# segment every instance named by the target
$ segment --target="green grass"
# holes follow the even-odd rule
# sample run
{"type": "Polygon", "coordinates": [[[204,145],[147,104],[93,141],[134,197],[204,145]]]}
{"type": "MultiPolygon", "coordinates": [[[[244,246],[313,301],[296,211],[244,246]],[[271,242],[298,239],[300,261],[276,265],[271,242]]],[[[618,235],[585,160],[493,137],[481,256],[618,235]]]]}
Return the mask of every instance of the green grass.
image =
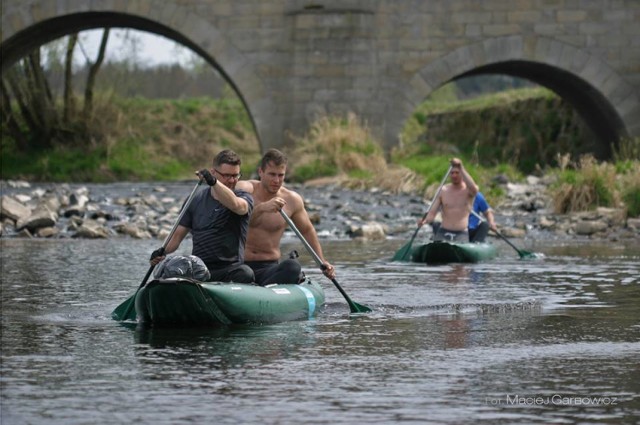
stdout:
{"type": "Polygon", "coordinates": [[[290,176],[292,181],[302,182],[316,178],[336,175],[338,172],[337,166],[320,160],[314,160],[313,162],[296,167],[295,173],[290,176]]]}

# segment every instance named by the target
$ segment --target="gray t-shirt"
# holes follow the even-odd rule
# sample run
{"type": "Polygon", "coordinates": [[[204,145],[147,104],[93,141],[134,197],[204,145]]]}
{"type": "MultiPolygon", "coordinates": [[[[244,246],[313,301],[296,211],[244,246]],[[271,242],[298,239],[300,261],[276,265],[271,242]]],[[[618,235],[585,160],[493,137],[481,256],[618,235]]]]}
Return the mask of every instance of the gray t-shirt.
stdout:
{"type": "Polygon", "coordinates": [[[202,259],[209,269],[220,267],[230,264],[244,261],[244,251],[249,221],[253,208],[253,198],[249,193],[241,190],[235,190],[236,195],[248,202],[249,210],[247,214],[241,216],[231,211],[211,196],[209,187],[195,194],[189,207],[180,221],[180,225],[191,229],[193,240],[192,254],[202,259]]]}

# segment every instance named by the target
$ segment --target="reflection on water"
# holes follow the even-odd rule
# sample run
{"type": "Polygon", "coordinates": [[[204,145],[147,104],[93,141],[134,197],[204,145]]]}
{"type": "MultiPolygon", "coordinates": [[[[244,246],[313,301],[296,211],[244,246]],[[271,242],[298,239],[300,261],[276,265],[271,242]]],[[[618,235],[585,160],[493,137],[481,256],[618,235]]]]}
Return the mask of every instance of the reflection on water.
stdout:
{"type": "Polygon", "coordinates": [[[636,423],[640,418],[640,380],[638,365],[640,354],[640,248],[631,246],[560,245],[544,247],[545,259],[522,261],[510,247],[501,245],[499,258],[482,264],[429,266],[388,261],[403,242],[324,241],[325,255],[337,266],[338,281],[354,301],[373,307],[371,314],[350,316],[347,304],[331,282],[324,279],[295,239],[289,238],[283,251],[298,248],[307,274],[325,283],[327,303],[315,320],[279,324],[192,329],[130,328],[111,321],[111,310],[135,291],[146,271],[149,252],[156,248],[157,241],[112,240],[106,241],[1,239],[2,257],[2,424],[167,423],[352,423],[356,422],[481,423],[636,423]]]}

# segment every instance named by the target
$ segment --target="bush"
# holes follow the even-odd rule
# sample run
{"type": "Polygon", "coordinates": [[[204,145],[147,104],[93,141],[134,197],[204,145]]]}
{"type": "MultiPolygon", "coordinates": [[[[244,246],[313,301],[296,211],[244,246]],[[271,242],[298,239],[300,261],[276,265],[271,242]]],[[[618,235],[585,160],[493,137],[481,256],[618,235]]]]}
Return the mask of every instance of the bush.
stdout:
{"type": "Polygon", "coordinates": [[[555,212],[562,214],[572,212],[592,210],[597,207],[614,207],[620,204],[620,195],[616,183],[616,170],[614,165],[607,163],[598,164],[592,155],[583,155],[574,170],[568,169],[561,171],[557,182],[550,187],[555,212]]]}
{"type": "Polygon", "coordinates": [[[620,180],[620,184],[622,188],[622,198],[627,208],[628,217],[636,217],[640,216],[640,161],[635,161],[635,166],[627,173],[621,176],[620,180]]]}
{"type": "Polygon", "coordinates": [[[296,142],[292,155],[295,159],[291,168],[291,179],[299,181],[303,181],[313,177],[319,177],[338,174],[349,174],[355,171],[367,171],[380,172],[386,168],[386,161],[381,147],[372,137],[368,128],[360,122],[354,114],[348,114],[346,118],[338,117],[324,117],[313,123],[308,134],[296,142]]]}

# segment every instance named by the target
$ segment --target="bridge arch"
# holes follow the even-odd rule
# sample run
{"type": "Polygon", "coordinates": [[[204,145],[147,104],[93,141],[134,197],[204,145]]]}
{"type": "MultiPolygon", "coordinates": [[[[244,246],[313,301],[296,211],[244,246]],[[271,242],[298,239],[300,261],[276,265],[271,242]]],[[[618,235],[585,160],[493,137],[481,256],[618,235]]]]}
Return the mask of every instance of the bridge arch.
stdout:
{"type": "MultiPolygon", "coordinates": [[[[115,3],[113,8],[106,12],[100,11],[90,11],[80,2],[67,2],[69,9],[62,11],[51,10],[48,15],[42,10],[37,21],[29,21],[23,16],[22,28],[10,37],[2,41],[1,48],[3,72],[31,50],[56,39],[72,33],[96,28],[111,27],[129,28],[161,35],[181,44],[197,53],[219,72],[240,98],[252,121],[261,149],[271,147],[266,141],[277,141],[280,135],[271,133],[280,126],[274,125],[273,118],[269,112],[271,108],[262,82],[253,70],[250,63],[225,35],[208,21],[202,19],[189,10],[183,10],[179,3],[167,2],[159,9],[171,11],[154,14],[149,2],[136,3],[136,8],[127,7],[127,2],[115,3]],[[117,11],[117,4],[121,4],[121,10],[117,11]],[[149,8],[143,10],[145,4],[149,8]]],[[[10,20],[16,18],[3,15],[3,27],[10,20]]]]}
{"type": "Polygon", "coordinates": [[[573,106],[596,136],[599,147],[598,152],[594,152],[598,157],[605,158],[611,156],[611,146],[616,144],[621,137],[628,137],[639,124],[632,120],[633,108],[639,101],[637,93],[615,71],[598,58],[567,44],[554,40],[543,38],[527,39],[520,36],[510,36],[492,39],[488,39],[478,43],[461,47],[426,65],[415,74],[405,92],[405,120],[432,91],[448,82],[470,76],[486,74],[503,74],[530,80],[553,91],[573,106]]]}

